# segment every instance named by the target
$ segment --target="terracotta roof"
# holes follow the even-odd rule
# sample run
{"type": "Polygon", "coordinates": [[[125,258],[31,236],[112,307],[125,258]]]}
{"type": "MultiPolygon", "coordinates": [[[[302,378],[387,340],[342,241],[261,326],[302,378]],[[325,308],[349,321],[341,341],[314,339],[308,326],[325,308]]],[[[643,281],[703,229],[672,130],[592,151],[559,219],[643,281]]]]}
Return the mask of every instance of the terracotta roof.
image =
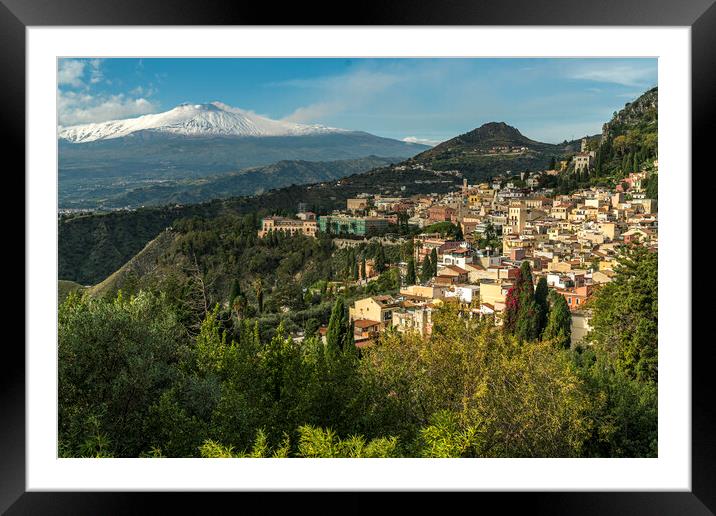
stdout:
{"type": "Polygon", "coordinates": [[[366,319],[358,319],[354,321],[354,323],[355,327],[362,328],[368,328],[382,324],[378,321],[374,321],[366,319]]]}
{"type": "MultiPolygon", "coordinates": [[[[443,268],[449,270],[458,274],[464,274],[468,272],[468,271],[458,266],[452,265],[447,265],[443,268]]],[[[440,275],[444,275],[446,274],[442,274],[440,275]]]]}
{"type": "Polygon", "coordinates": [[[372,299],[376,302],[382,306],[392,305],[397,303],[397,302],[392,296],[386,295],[379,295],[377,296],[372,296],[371,299],[372,299]]]}

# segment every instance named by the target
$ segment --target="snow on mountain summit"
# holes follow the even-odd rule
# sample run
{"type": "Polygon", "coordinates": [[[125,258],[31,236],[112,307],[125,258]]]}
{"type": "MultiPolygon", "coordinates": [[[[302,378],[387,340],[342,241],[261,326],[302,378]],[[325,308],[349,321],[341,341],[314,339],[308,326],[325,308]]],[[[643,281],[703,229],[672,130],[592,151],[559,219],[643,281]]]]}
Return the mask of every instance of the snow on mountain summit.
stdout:
{"type": "Polygon", "coordinates": [[[222,136],[245,137],[280,136],[294,136],[346,132],[346,130],[317,125],[307,125],[270,119],[253,113],[218,102],[203,104],[184,103],[164,113],[150,114],[128,119],[116,120],[98,123],[92,123],[59,128],[59,138],[75,143],[80,143],[124,137],[138,131],[146,130],[188,136],[222,136]]]}

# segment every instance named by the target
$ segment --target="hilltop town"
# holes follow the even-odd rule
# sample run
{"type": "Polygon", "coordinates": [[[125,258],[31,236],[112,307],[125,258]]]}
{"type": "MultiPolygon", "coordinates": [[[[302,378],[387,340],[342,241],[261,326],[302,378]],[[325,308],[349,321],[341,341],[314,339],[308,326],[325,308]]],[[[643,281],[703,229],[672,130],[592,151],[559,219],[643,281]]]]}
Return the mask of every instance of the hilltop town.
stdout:
{"type": "MultiPolygon", "coordinates": [[[[658,243],[657,199],[647,197],[647,181],[658,175],[658,161],[654,160],[641,171],[629,173],[613,188],[595,186],[560,195],[544,184],[549,177],[590,171],[594,169],[595,152],[589,150],[586,138],[580,150],[569,160],[555,163],[554,169],[512,176],[508,173],[478,184],[469,184],[465,178],[461,187],[445,194],[415,195],[408,197],[361,194],[346,201],[345,208],[319,217],[301,205],[295,218],[272,216],[263,218],[257,235],[262,238],[276,231],[289,235],[300,234],[315,238],[319,232],[330,235],[338,248],[354,247],[370,242],[401,244],[412,241],[412,257],[389,266],[399,271],[401,280],[399,291],[390,295],[381,293],[355,300],[349,310],[356,346],[371,346],[379,334],[389,328],[402,332],[415,332],[424,337],[432,333],[432,312],[445,303],[455,303],[469,316],[494,318],[495,325],[501,325],[508,292],[512,288],[524,262],[529,262],[535,280],[545,277],[548,287],[564,297],[572,315],[571,343],[574,347],[589,330],[590,310],[583,308],[596,287],[612,281],[619,247],[637,240],[656,251],[658,243]],[[421,229],[412,236],[397,236],[393,230],[401,225],[421,229]]],[[[386,266],[377,264],[375,258],[364,258],[357,266],[353,285],[364,286],[377,281],[386,266]]],[[[336,282],[339,290],[346,287],[346,282],[336,282]]]]}

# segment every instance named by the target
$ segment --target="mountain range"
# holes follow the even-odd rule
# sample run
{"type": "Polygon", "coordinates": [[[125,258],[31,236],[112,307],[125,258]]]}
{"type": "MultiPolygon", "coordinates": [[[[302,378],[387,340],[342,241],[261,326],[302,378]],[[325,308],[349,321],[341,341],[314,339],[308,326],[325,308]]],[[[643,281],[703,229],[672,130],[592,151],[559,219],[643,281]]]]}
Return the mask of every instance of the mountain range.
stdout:
{"type": "MultiPolygon", "coordinates": [[[[59,200],[60,208],[102,208],[108,199],[161,182],[172,182],[238,172],[251,167],[264,166],[287,160],[320,162],[358,159],[370,156],[403,159],[430,148],[424,145],[380,137],[369,133],[316,125],[307,125],[271,119],[217,102],[206,104],[183,104],[165,112],[128,119],[58,128],[59,200]]],[[[247,184],[245,189],[232,191],[230,195],[251,195],[263,186],[247,184]]],[[[303,180],[310,182],[321,181],[322,177],[310,175],[303,180]]],[[[292,184],[291,178],[287,177],[276,184],[292,184]]]]}
{"type": "MultiPolygon", "coordinates": [[[[558,145],[541,143],[527,138],[516,129],[503,122],[492,122],[458,136],[399,163],[385,164],[361,173],[350,172],[350,166],[344,169],[346,176],[339,179],[335,176],[310,184],[294,184],[266,191],[259,195],[245,195],[213,200],[199,204],[167,205],[130,211],[62,216],[59,221],[58,252],[59,278],[78,282],[83,285],[97,284],[130,260],[164,229],[179,219],[194,217],[208,219],[223,214],[252,214],[257,217],[278,212],[293,213],[300,201],[320,214],[345,206],[345,199],[364,193],[407,196],[429,192],[443,193],[452,190],[466,178],[471,181],[507,171],[542,170],[552,158],[567,158],[579,149],[579,141],[565,141],[558,145]],[[510,147],[510,151],[497,151],[496,147],[510,147]]],[[[658,139],[658,90],[653,89],[627,105],[604,124],[602,134],[589,137],[604,165],[604,174],[609,174],[613,163],[622,163],[636,157],[652,159],[655,155],[658,139]]],[[[282,171],[292,174],[303,174],[302,178],[307,180],[311,173],[329,174],[333,165],[284,162],[251,172],[267,181],[274,172],[278,178],[282,171]],[[305,174],[299,171],[313,169],[305,174]]],[[[240,181],[244,179],[224,177],[215,179],[219,185],[223,181],[240,181]]]]}
{"type": "Polygon", "coordinates": [[[350,132],[342,129],[316,125],[306,125],[270,119],[220,102],[213,102],[204,104],[194,104],[184,103],[168,111],[156,114],[149,114],[133,118],[65,127],[59,129],[59,138],[74,143],[82,143],[126,137],[137,132],[146,131],[196,137],[222,136],[243,137],[296,136],[350,132]]]}

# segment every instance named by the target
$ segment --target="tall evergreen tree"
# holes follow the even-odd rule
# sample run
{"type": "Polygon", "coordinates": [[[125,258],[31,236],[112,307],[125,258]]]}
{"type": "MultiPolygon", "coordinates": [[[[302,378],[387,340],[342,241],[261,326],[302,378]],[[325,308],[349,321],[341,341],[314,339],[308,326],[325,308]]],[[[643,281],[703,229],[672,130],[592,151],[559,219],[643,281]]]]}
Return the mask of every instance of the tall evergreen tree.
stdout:
{"type": "Polygon", "coordinates": [[[538,338],[540,331],[540,309],[535,300],[535,295],[531,267],[528,261],[523,261],[520,269],[520,273],[513,287],[507,292],[504,325],[504,330],[518,337],[522,340],[534,340],[538,338]]]}
{"type": "Polygon", "coordinates": [[[565,349],[570,347],[571,331],[571,314],[565,297],[552,290],[549,296],[551,306],[549,312],[545,329],[542,336],[542,340],[554,340],[558,346],[565,349]]]}
{"type": "Polygon", "coordinates": [[[433,248],[430,255],[431,262],[433,269],[433,276],[437,276],[438,272],[438,258],[437,249],[433,248]]]}
{"type": "Polygon", "coordinates": [[[234,279],[232,282],[229,295],[228,301],[230,305],[232,305],[234,301],[234,299],[240,295],[241,293],[240,283],[239,283],[238,279],[234,279]]]}
{"type": "Polygon", "coordinates": [[[328,325],[326,337],[327,343],[327,348],[332,352],[336,352],[343,349],[347,341],[347,335],[348,319],[347,312],[343,298],[339,297],[334,304],[328,325]]]}
{"type": "Polygon", "coordinates": [[[629,244],[621,248],[613,280],[600,287],[594,294],[588,304],[592,311],[590,339],[595,349],[608,355],[611,363],[633,379],[640,381],[658,381],[658,254],[642,244],[629,244]]]}
{"type": "Polygon", "coordinates": [[[432,276],[433,278],[433,268],[430,257],[429,255],[426,255],[424,259],[422,264],[420,278],[423,283],[428,282],[432,276]]]}
{"type": "Polygon", "coordinates": [[[253,287],[256,295],[258,312],[261,313],[263,312],[263,284],[261,278],[257,278],[253,283],[253,287]]]}
{"type": "Polygon", "coordinates": [[[375,260],[375,266],[376,270],[379,274],[385,271],[385,254],[384,249],[382,244],[379,244],[378,251],[375,260]]]}
{"type": "Polygon", "coordinates": [[[534,286],[531,266],[529,262],[525,260],[522,263],[520,269],[520,275],[523,281],[522,285],[523,287],[521,291],[521,297],[524,301],[528,301],[534,299],[534,286]]]}
{"type": "MultiPolygon", "coordinates": [[[[533,298],[520,303],[515,331],[514,333],[520,340],[527,341],[538,340],[540,332],[540,324],[541,312],[539,307],[533,298]]],[[[526,286],[524,289],[532,287],[526,286]]]]}
{"type": "Polygon", "coordinates": [[[503,328],[507,333],[514,334],[517,326],[520,304],[521,292],[522,292],[524,280],[521,273],[515,280],[514,285],[507,291],[505,306],[503,324],[503,328]]]}
{"type": "Polygon", "coordinates": [[[549,307],[548,296],[549,292],[547,282],[545,276],[541,276],[537,283],[534,296],[535,302],[540,310],[539,327],[539,333],[541,334],[545,328],[549,311],[549,307]]]}
{"type": "Polygon", "coordinates": [[[407,285],[412,285],[416,283],[416,279],[415,262],[413,256],[409,256],[407,264],[407,271],[405,281],[407,285]]]}

